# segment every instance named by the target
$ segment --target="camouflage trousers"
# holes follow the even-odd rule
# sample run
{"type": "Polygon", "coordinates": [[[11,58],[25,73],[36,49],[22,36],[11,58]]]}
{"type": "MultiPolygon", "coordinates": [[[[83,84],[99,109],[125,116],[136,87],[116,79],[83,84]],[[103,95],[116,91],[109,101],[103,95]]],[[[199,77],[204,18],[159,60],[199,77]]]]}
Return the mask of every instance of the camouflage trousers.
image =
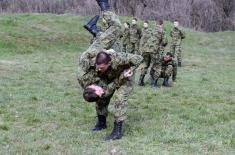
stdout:
{"type": "Polygon", "coordinates": [[[123,44],[122,48],[122,52],[129,53],[129,45],[127,44],[123,44]]]}
{"type": "Polygon", "coordinates": [[[132,89],[132,87],[127,83],[123,85],[114,92],[114,94],[109,97],[103,99],[96,102],[96,109],[97,115],[102,115],[107,117],[108,113],[108,109],[113,113],[114,117],[115,120],[119,122],[121,121],[125,121],[127,118],[128,100],[129,94],[131,93],[132,89]],[[108,107],[110,103],[110,107],[109,109],[108,107]]]}
{"type": "Polygon", "coordinates": [[[182,54],[181,45],[171,45],[171,53],[173,54],[174,58],[177,58],[177,62],[182,62],[182,54]]]}
{"type": "Polygon", "coordinates": [[[177,61],[174,57],[173,62],[173,67],[172,80],[174,82],[176,82],[177,74],[177,61]]]}
{"type": "Polygon", "coordinates": [[[160,77],[165,78],[170,77],[173,73],[173,66],[171,65],[167,65],[169,66],[163,66],[161,70],[160,71],[160,77]]]}
{"type": "Polygon", "coordinates": [[[158,77],[159,79],[159,77],[161,73],[160,70],[161,72],[161,65],[160,58],[161,60],[160,53],[156,54],[155,54],[153,58],[152,56],[152,65],[150,71],[150,77],[152,80],[156,80],[158,77]]]}
{"type": "Polygon", "coordinates": [[[139,54],[139,42],[132,43],[131,41],[129,51],[131,54],[139,54]]]}
{"type": "Polygon", "coordinates": [[[142,55],[144,59],[144,65],[142,69],[141,70],[141,75],[146,75],[148,71],[148,67],[149,68],[152,63],[153,65],[153,59],[154,61],[153,57],[155,57],[155,55],[151,53],[143,53],[142,55]]]}

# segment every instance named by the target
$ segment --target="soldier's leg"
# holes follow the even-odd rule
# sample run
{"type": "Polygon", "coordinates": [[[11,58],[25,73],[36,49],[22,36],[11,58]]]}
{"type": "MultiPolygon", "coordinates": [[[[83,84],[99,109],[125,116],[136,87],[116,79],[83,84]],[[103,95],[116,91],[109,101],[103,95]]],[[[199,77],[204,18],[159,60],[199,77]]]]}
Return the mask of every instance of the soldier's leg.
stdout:
{"type": "Polygon", "coordinates": [[[165,67],[164,72],[164,79],[163,86],[169,87],[170,86],[169,83],[169,79],[172,74],[173,70],[173,66],[172,65],[168,65],[170,66],[165,67]]]}
{"type": "Polygon", "coordinates": [[[159,54],[155,54],[151,56],[152,60],[152,65],[150,71],[151,87],[157,87],[157,83],[159,78],[161,74],[161,68],[162,68],[161,66],[159,54]]]}
{"type": "Polygon", "coordinates": [[[114,119],[115,119],[114,123],[114,127],[112,133],[105,138],[105,140],[111,140],[120,139],[122,136],[122,124],[127,118],[128,99],[130,93],[132,89],[127,84],[123,84],[118,90],[116,90],[111,101],[113,107],[114,119]]]}
{"type": "Polygon", "coordinates": [[[123,44],[123,47],[122,52],[128,53],[127,52],[127,45],[125,44],[123,44]]]}
{"type": "Polygon", "coordinates": [[[142,86],[144,85],[144,78],[147,73],[149,67],[151,62],[151,58],[149,53],[144,53],[143,55],[144,61],[144,65],[142,69],[141,68],[141,73],[139,81],[139,85],[142,86]]]}
{"type": "Polygon", "coordinates": [[[134,46],[135,46],[135,54],[140,55],[141,55],[139,51],[139,41],[137,41],[134,46]]]}
{"type": "Polygon", "coordinates": [[[173,55],[174,58],[177,58],[176,47],[175,45],[171,45],[170,50],[170,51],[173,55]]]}
{"type": "Polygon", "coordinates": [[[172,80],[174,84],[176,82],[177,74],[177,61],[175,60],[173,60],[173,67],[172,80]]]}
{"type": "Polygon", "coordinates": [[[182,55],[181,46],[177,46],[176,48],[177,56],[178,66],[181,67],[182,63],[182,55]]]}
{"type": "Polygon", "coordinates": [[[98,120],[95,126],[92,130],[95,131],[99,131],[103,129],[107,128],[106,122],[106,118],[108,114],[108,107],[110,100],[110,96],[109,98],[101,99],[100,100],[96,102],[96,111],[98,119],[98,120]]]}
{"type": "Polygon", "coordinates": [[[134,47],[135,44],[134,43],[130,43],[129,53],[130,53],[134,54],[135,52],[135,45],[134,47]]]}

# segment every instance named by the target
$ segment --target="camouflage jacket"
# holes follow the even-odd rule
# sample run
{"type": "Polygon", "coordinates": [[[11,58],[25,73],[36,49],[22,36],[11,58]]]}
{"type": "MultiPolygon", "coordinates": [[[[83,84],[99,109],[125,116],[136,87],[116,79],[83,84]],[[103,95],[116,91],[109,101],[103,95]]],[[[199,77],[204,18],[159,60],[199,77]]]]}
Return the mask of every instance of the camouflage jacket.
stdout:
{"type": "Polygon", "coordinates": [[[133,43],[139,42],[141,37],[141,29],[137,27],[139,26],[137,24],[135,25],[131,25],[130,30],[130,42],[133,43]]]}
{"type": "Polygon", "coordinates": [[[163,41],[164,43],[164,38],[166,38],[164,30],[159,28],[160,27],[157,27],[152,30],[152,34],[150,38],[148,39],[147,43],[149,52],[152,53],[158,53],[159,51],[160,46],[162,43],[163,41]]]}
{"type": "Polygon", "coordinates": [[[106,72],[102,74],[97,71],[96,70],[94,66],[90,67],[90,68],[87,73],[77,78],[80,84],[83,88],[84,88],[92,84],[96,84],[100,86],[106,90],[108,92],[105,92],[106,96],[111,94],[114,90],[119,88],[122,85],[130,79],[124,77],[124,70],[127,69],[133,68],[134,69],[138,67],[141,63],[143,59],[141,56],[132,54],[123,53],[119,52],[121,53],[114,53],[110,54],[112,61],[112,65],[106,72]]]}
{"type": "Polygon", "coordinates": [[[128,45],[130,42],[130,32],[129,28],[125,28],[127,29],[124,29],[124,31],[122,35],[122,44],[124,45],[128,45]]]}
{"type": "Polygon", "coordinates": [[[109,96],[113,94],[116,89],[119,89],[117,88],[128,80],[125,76],[124,78],[124,73],[122,73],[119,77],[114,79],[113,81],[109,83],[106,81],[101,79],[99,76],[98,72],[93,68],[86,73],[80,76],[78,76],[78,82],[83,89],[84,89],[90,85],[94,84],[99,86],[103,88],[105,90],[105,94],[103,96],[104,98],[109,96]]]}
{"type": "Polygon", "coordinates": [[[142,28],[142,33],[140,34],[142,34],[140,42],[140,49],[141,53],[145,53],[146,52],[146,48],[149,48],[147,46],[147,42],[148,40],[151,36],[151,29],[149,28],[144,28],[143,30],[142,28]]]}
{"type": "Polygon", "coordinates": [[[185,37],[185,33],[181,30],[178,28],[173,28],[170,33],[170,35],[172,38],[172,44],[175,45],[181,45],[182,38],[183,40],[185,37]]]}
{"type": "Polygon", "coordinates": [[[112,47],[117,40],[119,38],[123,31],[122,26],[116,14],[110,11],[106,11],[104,12],[103,13],[103,18],[104,18],[108,21],[109,25],[108,29],[104,32],[101,32],[96,38],[96,39],[89,47],[85,52],[83,52],[79,59],[79,64],[83,71],[87,72],[93,61],[92,59],[100,52],[103,50],[106,50],[112,48],[112,47]]]}

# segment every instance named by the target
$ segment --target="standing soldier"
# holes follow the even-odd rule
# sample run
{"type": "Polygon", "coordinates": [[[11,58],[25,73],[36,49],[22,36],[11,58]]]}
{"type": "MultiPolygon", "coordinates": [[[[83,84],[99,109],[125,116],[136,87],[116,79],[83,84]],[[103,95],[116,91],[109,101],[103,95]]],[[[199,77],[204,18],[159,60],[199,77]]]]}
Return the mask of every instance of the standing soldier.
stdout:
{"type": "Polygon", "coordinates": [[[124,25],[124,30],[122,38],[122,43],[123,47],[122,52],[128,53],[129,52],[130,44],[130,24],[127,22],[126,22],[122,25],[124,25]]]}
{"type": "Polygon", "coordinates": [[[151,87],[157,87],[157,78],[159,77],[159,73],[158,71],[161,67],[160,58],[161,60],[160,46],[162,45],[166,45],[167,43],[165,41],[166,35],[162,27],[163,27],[163,20],[158,20],[160,21],[156,22],[157,25],[155,29],[154,28],[152,32],[152,36],[148,41],[148,43],[150,51],[151,52],[155,55],[152,56],[152,64],[150,72],[151,83],[151,87]]]}
{"type": "Polygon", "coordinates": [[[167,47],[168,41],[166,33],[166,30],[164,28],[164,23],[161,25],[159,25],[159,28],[163,30],[164,36],[164,37],[161,43],[159,48],[160,56],[161,58],[163,56],[166,45],[167,47]]]}
{"type": "Polygon", "coordinates": [[[174,26],[170,33],[171,38],[172,36],[171,52],[172,52],[174,57],[177,58],[178,66],[179,67],[181,67],[182,63],[182,54],[181,45],[182,39],[186,38],[185,37],[185,33],[181,30],[179,28],[179,23],[176,19],[174,22],[174,26]]]}
{"type": "Polygon", "coordinates": [[[141,86],[144,86],[144,80],[145,76],[147,73],[149,67],[151,63],[151,53],[149,52],[147,42],[148,40],[151,36],[151,29],[149,27],[149,23],[150,22],[146,21],[144,23],[144,28],[142,30],[142,37],[141,37],[139,50],[144,59],[144,66],[141,70],[141,74],[140,76],[139,83],[137,83],[141,86]]]}
{"type": "Polygon", "coordinates": [[[131,45],[130,49],[130,53],[135,54],[140,54],[139,51],[139,44],[141,36],[141,30],[138,26],[137,24],[137,20],[138,19],[134,18],[132,19],[132,23],[130,27],[130,47],[131,45]]]}

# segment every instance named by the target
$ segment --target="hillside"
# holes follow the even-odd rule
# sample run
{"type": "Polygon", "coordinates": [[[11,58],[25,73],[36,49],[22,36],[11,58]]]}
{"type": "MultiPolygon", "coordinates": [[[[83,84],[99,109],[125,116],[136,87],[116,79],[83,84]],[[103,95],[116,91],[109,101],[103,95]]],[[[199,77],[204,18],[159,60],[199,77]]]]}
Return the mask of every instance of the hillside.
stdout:
{"type": "MultiPolygon", "coordinates": [[[[79,71],[77,57],[88,47],[89,35],[81,26],[90,18],[67,14],[63,15],[43,14],[0,14],[0,21],[0,141],[0,154],[126,154],[130,155],[147,154],[231,154],[235,154],[235,68],[235,47],[234,43],[235,37],[235,32],[230,31],[215,33],[206,33],[185,29],[187,37],[183,44],[184,58],[183,67],[179,69],[178,83],[172,88],[161,88],[154,90],[149,87],[144,88],[136,86],[129,100],[128,120],[124,126],[124,136],[122,140],[110,142],[104,142],[102,138],[112,130],[112,114],[109,115],[108,129],[95,134],[90,131],[96,121],[94,104],[86,103],[82,98],[82,91],[76,80],[76,75],[79,71]]],[[[166,27],[168,31],[171,27],[171,23],[167,22],[166,27]]],[[[122,21],[130,18],[122,17],[122,21]]]]}
{"type": "MultiPolygon", "coordinates": [[[[180,21],[180,23],[186,27],[194,28],[196,30],[204,31],[209,32],[213,32],[229,30],[235,30],[235,0],[174,0],[119,0],[109,0],[112,8],[120,15],[130,16],[134,16],[143,19],[148,19],[155,20],[162,19],[172,21],[176,19],[180,21]]],[[[73,13],[81,15],[93,15],[99,13],[99,9],[97,4],[95,0],[31,0],[0,0],[0,12],[8,12],[15,13],[30,12],[45,13],[55,13],[59,14],[68,13],[73,13]]]]}

